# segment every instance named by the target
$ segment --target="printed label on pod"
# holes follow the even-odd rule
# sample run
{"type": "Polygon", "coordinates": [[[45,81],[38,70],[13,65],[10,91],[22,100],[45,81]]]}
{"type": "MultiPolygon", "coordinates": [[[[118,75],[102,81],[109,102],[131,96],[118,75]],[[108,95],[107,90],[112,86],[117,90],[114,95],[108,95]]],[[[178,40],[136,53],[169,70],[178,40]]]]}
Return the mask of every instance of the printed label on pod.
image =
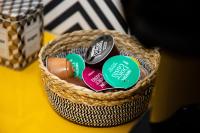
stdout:
{"type": "Polygon", "coordinates": [[[76,54],[67,54],[66,57],[67,60],[70,61],[74,69],[75,75],[75,77],[80,77],[78,78],[82,79],[82,75],[83,71],[85,68],[85,63],[83,59],[80,55],[76,54]]]}
{"type": "Polygon", "coordinates": [[[112,36],[108,35],[105,35],[98,37],[91,45],[88,49],[85,55],[86,63],[91,64],[95,64],[100,62],[109,55],[109,54],[112,50],[114,46],[114,41],[112,36]]]}
{"type": "Polygon", "coordinates": [[[111,88],[111,86],[104,80],[101,70],[95,69],[88,67],[87,66],[83,72],[83,79],[86,85],[90,87],[93,90],[98,92],[101,91],[108,89],[106,88],[111,88]]]}
{"type": "Polygon", "coordinates": [[[117,55],[119,56],[114,56],[109,59],[104,63],[103,68],[103,74],[104,78],[108,84],[115,88],[124,88],[126,89],[132,86],[137,83],[138,80],[140,76],[140,69],[136,62],[135,62],[130,58],[127,56],[117,55]]]}
{"type": "Polygon", "coordinates": [[[9,59],[9,54],[8,39],[8,33],[6,29],[2,28],[0,28],[0,57],[7,59],[9,59]]]}
{"type": "Polygon", "coordinates": [[[96,43],[97,44],[93,46],[90,54],[91,54],[91,57],[96,56],[102,53],[107,47],[107,42],[102,40],[101,41],[96,43]]]}
{"type": "Polygon", "coordinates": [[[40,48],[40,42],[41,38],[40,33],[40,23],[38,18],[34,23],[32,23],[29,25],[25,25],[24,31],[25,39],[25,45],[23,51],[24,49],[25,53],[26,58],[38,51],[40,48]]]}

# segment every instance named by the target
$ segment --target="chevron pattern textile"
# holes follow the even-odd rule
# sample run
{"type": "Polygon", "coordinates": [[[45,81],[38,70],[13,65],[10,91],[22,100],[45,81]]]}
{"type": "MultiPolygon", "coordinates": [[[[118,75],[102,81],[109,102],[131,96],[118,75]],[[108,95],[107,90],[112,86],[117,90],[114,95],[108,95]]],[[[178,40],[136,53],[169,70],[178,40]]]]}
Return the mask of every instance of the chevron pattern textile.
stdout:
{"type": "Polygon", "coordinates": [[[129,33],[128,25],[127,24],[124,15],[122,5],[120,1],[121,0],[43,0],[44,6],[45,6],[44,13],[44,21],[45,29],[54,33],[58,34],[62,34],[73,31],[78,30],[103,29],[108,29],[115,30],[119,31],[123,33],[129,33]]]}

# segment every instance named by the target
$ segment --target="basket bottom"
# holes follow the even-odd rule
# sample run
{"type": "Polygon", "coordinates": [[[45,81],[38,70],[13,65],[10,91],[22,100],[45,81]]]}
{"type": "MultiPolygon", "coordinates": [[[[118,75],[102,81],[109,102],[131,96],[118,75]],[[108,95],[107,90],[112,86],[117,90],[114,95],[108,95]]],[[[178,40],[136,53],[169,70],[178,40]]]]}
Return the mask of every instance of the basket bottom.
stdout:
{"type": "Polygon", "coordinates": [[[141,115],[147,110],[149,101],[149,98],[151,94],[151,87],[148,87],[148,89],[146,89],[144,93],[146,95],[141,95],[139,96],[135,99],[131,101],[124,103],[120,105],[108,106],[94,106],[83,104],[78,104],[71,101],[67,99],[62,98],[55,93],[47,87],[46,88],[45,86],[49,101],[51,104],[54,110],[60,115],[68,120],[81,125],[93,127],[108,127],[115,126],[129,122],[135,119],[141,115]]]}

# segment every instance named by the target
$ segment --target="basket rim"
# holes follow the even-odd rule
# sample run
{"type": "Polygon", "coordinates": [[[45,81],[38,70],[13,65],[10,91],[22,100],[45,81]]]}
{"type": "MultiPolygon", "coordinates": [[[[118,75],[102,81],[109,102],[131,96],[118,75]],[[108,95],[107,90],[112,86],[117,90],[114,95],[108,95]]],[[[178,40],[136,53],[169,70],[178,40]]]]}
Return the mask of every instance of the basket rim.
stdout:
{"type": "MultiPolygon", "coordinates": [[[[42,60],[42,55],[50,44],[55,44],[63,39],[67,37],[74,36],[76,36],[76,34],[82,34],[85,32],[92,32],[93,34],[101,32],[102,33],[108,33],[115,34],[124,35],[131,39],[135,39],[133,40],[140,44],[138,40],[133,36],[128,35],[114,30],[79,30],[81,31],[76,31],[69,33],[63,34],[63,35],[58,37],[52,41],[51,41],[46,45],[44,45],[41,49],[39,53],[39,66],[44,73],[49,76],[50,76],[51,79],[61,86],[64,92],[65,88],[71,87],[77,89],[70,89],[70,91],[74,94],[87,97],[89,98],[103,100],[113,100],[114,97],[118,99],[122,99],[125,97],[130,97],[130,95],[133,95],[139,93],[137,92],[141,90],[141,88],[145,88],[146,84],[151,82],[152,81],[150,80],[155,78],[154,74],[157,72],[160,61],[160,54],[157,48],[152,49],[149,51],[153,51],[157,60],[157,64],[156,64],[154,69],[143,79],[137,82],[137,84],[133,87],[132,88],[125,91],[107,92],[106,93],[102,92],[96,92],[87,88],[80,86],[75,85],[64,80],[63,80],[49,72],[47,68],[45,66],[42,60]]],[[[53,91],[54,91],[51,87],[50,89],[53,91]]],[[[62,95],[61,92],[60,95],[62,95]]]]}

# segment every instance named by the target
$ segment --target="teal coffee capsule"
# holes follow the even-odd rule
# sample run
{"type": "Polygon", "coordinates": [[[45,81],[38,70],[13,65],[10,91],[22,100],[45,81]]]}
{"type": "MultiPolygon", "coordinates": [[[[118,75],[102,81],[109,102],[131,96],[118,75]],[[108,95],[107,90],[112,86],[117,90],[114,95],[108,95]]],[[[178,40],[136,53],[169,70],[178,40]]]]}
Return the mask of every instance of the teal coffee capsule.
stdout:
{"type": "Polygon", "coordinates": [[[122,88],[126,89],[131,87],[132,86],[136,84],[139,79],[140,75],[140,69],[137,63],[130,58],[131,57],[120,55],[116,55],[118,56],[114,56],[109,59],[104,63],[102,71],[105,81],[113,87],[116,88],[122,88]]]}
{"type": "Polygon", "coordinates": [[[74,69],[74,76],[76,77],[80,77],[78,78],[82,79],[82,75],[83,71],[85,68],[85,64],[84,60],[80,55],[76,54],[67,54],[66,57],[67,60],[70,61],[74,69]]]}

